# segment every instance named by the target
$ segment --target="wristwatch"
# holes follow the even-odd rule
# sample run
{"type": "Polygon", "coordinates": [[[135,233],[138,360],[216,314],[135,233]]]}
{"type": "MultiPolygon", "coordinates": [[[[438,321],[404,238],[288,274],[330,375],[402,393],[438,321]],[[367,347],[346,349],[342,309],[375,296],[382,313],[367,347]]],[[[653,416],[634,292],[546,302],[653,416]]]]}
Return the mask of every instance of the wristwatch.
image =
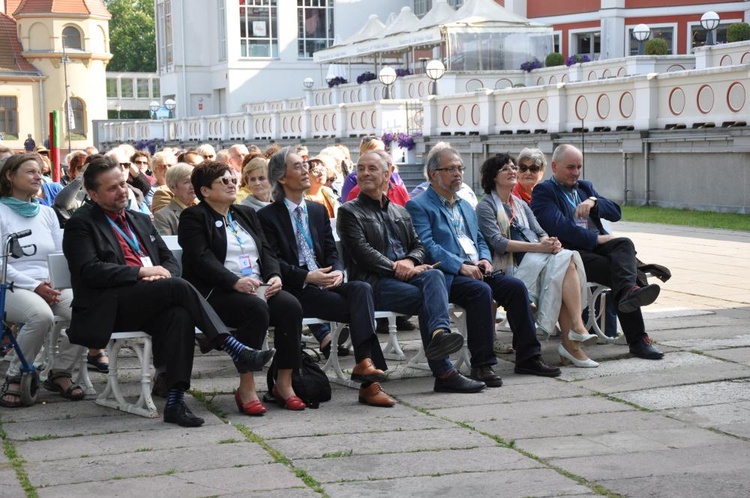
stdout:
{"type": "Polygon", "coordinates": [[[593,201],[595,208],[597,205],[598,201],[597,197],[591,196],[592,197],[588,197],[588,201],[589,200],[593,201]]]}

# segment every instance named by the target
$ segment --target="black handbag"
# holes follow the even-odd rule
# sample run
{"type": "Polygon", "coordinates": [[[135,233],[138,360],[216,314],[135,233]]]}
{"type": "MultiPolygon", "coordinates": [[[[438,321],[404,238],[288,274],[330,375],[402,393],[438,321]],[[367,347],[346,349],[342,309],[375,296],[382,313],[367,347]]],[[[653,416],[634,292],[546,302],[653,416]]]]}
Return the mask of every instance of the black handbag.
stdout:
{"type": "MultiPolygon", "coordinates": [[[[538,236],[530,229],[517,224],[515,220],[512,220],[510,224],[510,232],[511,240],[521,241],[533,243],[534,242],[538,242],[538,236]]],[[[524,252],[514,252],[514,261],[516,266],[519,266],[525,254],[524,252]]]]}
{"type": "MultiPolygon", "coordinates": [[[[321,402],[325,402],[331,400],[331,389],[330,382],[327,376],[312,357],[305,351],[303,346],[301,350],[301,368],[293,370],[292,377],[292,387],[299,398],[305,403],[308,408],[318,408],[321,402]]],[[[273,397],[271,393],[277,377],[277,368],[275,358],[269,368],[267,375],[268,393],[263,397],[267,401],[271,401],[273,397]]]]}

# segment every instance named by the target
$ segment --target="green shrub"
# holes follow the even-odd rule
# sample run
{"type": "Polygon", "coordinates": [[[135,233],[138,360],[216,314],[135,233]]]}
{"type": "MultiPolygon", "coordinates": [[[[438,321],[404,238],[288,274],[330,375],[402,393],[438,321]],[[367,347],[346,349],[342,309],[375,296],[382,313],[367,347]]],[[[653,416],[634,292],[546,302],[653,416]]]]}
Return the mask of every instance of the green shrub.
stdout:
{"type": "Polygon", "coordinates": [[[547,55],[545,59],[545,66],[547,67],[560,66],[564,64],[565,60],[562,54],[554,52],[547,55]]]}
{"type": "Polygon", "coordinates": [[[668,46],[666,41],[660,38],[654,38],[647,41],[645,45],[644,52],[647,55],[667,55],[669,51],[668,46]]]}
{"type": "Polygon", "coordinates": [[[741,41],[750,40],[750,24],[743,22],[737,22],[729,25],[727,32],[727,42],[736,42],[741,41]]]}

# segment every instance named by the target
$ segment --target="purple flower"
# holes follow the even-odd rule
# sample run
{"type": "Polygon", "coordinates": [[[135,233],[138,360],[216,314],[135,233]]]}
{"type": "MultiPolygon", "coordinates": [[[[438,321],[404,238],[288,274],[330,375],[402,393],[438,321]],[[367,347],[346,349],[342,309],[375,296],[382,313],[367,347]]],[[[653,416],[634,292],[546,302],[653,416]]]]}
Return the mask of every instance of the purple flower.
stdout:
{"type": "Polygon", "coordinates": [[[535,58],[536,59],[530,60],[532,61],[527,61],[521,64],[520,69],[527,72],[530,72],[535,69],[544,67],[544,64],[539,60],[535,58]]]}
{"type": "Polygon", "coordinates": [[[338,76],[328,80],[328,88],[332,88],[341,84],[345,84],[349,81],[342,77],[338,76]]]}
{"type": "Polygon", "coordinates": [[[381,139],[384,143],[386,147],[389,147],[392,142],[396,139],[396,137],[393,133],[385,132],[381,137],[381,139]]]}
{"type": "Polygon", "coordinates": [[[365,82],[377,79],[377,77],[374,73],[369,71],[365,71],[365,72],[359,75],[356,80],[358,84],[361,84],[365,82]]]}
{"type": "Polygon", "coordinates": [[[588,54],[573,54],[566,59],[566,66],[571,66],[578,63],[583,63],[592,61],[591,60],[588,54]]]}
{"type": "Polygon", "coordinates": [[[411,75],[412,73],[408,68],[404,69],[399,68],[395,70],[397,78],[398,77],[401,77],[411,75]]]}

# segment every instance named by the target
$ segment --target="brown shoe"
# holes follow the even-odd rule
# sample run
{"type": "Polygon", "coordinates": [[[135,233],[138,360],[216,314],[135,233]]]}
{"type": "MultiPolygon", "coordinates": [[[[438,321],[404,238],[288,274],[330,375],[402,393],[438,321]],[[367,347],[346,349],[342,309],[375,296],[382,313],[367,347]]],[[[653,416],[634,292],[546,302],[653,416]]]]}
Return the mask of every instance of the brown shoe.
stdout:
{"type": "Polygon", "coordinates": [[[366,358],[356,364],[352,371],[351,380],[362,382],[381,382],[386,380],[386,374],[381,370],[376,368],[370,358],[366,358]]]}
{"type": "Polygon", "coordinates": [[[395,405],[396,401],[388,395],[387,395],[378,382],[373,382],[369,387],[360,387],[359,394],[359,402],[365,404],[372,406],[387,407],[391,407],[395,405]]]}

